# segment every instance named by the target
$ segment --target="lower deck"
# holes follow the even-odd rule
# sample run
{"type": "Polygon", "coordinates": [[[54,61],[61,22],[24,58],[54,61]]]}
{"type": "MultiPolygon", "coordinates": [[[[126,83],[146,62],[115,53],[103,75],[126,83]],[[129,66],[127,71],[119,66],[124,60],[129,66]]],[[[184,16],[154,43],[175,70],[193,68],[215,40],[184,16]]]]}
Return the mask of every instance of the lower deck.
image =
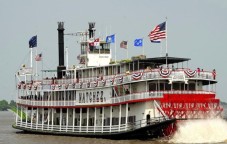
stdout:
{"type": "Polygon", "coordinates": [[[131,103],[121,104],[117,106],[102,107],[78,108],[45,108],[18,106],[17,111],[16,122],[15,127],[19,129],[42,131],[66,132],[79,134],[84,133],[88,134],[101,133],[120,133],[125,132],[132,131],[162,122],[170,119],[161,112],[159,106],[156,101],[149,101],[147,102],[135,103],[131,103]]]}

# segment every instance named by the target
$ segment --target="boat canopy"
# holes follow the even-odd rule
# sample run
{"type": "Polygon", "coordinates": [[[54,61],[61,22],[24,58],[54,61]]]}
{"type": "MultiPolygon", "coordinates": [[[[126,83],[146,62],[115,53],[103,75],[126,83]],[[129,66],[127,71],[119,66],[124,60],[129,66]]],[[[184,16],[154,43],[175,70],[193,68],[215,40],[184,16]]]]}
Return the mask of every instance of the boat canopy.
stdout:
{"type": "Polygon", "coordinates": [[[158,65],[166,64],[166,58],[167,60],[167,64],[170,64],[183,62],[191,60],[190,58],[185,58],[171,57],[157,57],[153,58],[150,58],[138,60],[141,62],[149,62],[154,63],[158,65]]]}

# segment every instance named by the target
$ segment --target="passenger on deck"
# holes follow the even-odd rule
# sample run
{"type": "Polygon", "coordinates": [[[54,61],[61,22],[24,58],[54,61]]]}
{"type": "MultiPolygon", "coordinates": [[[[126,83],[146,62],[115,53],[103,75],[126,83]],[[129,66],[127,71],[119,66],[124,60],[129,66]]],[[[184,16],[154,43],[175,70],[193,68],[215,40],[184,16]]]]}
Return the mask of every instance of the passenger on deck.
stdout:
{"type": "Polygon", "coordinates": [[[199,77],[200,75],[200,68],[197,68],[197,71],[199,77]]]}
{"type": "Polygon", "coordinates": [[[129,90],[127,89],[126,88],[125,94],[130,94],[129,90]]]}
{"type": "Polygon", "coordinates": [[[212,74],[213,74],[213,78],[215,81],[216,77],[216,70],[214,68],[212,74]]]}

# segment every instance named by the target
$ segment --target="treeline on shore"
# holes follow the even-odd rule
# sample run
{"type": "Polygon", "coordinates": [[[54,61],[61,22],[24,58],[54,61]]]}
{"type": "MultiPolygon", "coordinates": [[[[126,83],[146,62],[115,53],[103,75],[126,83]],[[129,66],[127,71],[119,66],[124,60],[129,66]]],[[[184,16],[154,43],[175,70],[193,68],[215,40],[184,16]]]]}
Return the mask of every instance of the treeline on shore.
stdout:
{"type": "Polygon", "coordinates": [[[9,102],[5,100],[1,100],[0,103],[0,111],[8,111],[6,110],[11,109],[15,107],[16,107],[16,102],[13,100],[12,100],[9,102]]]}

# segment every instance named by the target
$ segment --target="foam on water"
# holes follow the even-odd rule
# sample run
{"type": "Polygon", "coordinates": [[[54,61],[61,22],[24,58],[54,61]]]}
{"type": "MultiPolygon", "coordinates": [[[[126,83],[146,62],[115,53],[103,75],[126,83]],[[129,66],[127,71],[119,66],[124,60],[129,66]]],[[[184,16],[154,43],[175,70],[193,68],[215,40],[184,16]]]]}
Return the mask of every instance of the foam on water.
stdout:
{"type": "Polygon", "coordinates": [[[177,132],[174,134],[172,138],[169,142],[172,143],[216,143],[223,142],[227,141],[227,123],[225,120],[221,119],[208,119],[206,120],[198,120],[184,121],[179,123],[177,132]]]}

